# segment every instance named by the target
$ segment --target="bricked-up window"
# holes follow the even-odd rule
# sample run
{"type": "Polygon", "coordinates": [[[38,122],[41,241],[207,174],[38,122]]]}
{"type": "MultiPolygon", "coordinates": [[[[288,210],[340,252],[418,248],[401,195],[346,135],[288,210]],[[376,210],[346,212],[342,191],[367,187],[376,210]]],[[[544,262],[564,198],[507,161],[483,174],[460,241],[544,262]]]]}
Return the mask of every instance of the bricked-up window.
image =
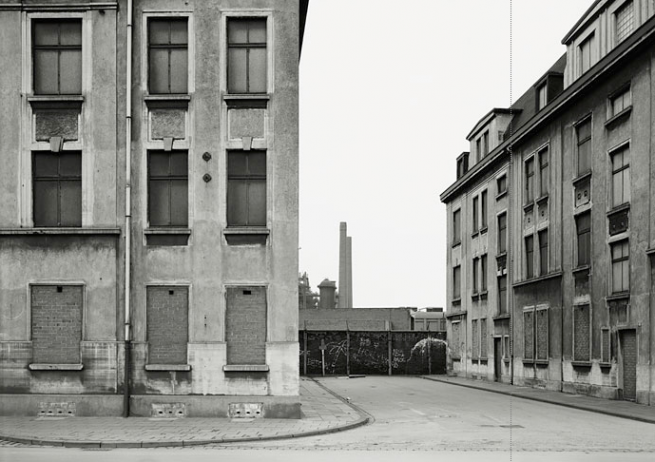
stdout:
{"type": "Polygon", "coordinates": [[[525,161],[525,184],[524,199],[524,203],[528,204],[534,200],[534,185],[535,181],[534,170],[534,157],[533,157],[525,161]]]}
{"type": "Polygon", "coordinates": [[[34,93],[41,95],[78,95],[82,93],[82,22],[78,19],[69,19],[65,20],[38,20],[33,22],[33,67],[34,93]]]}
{"type": "Polygon", "coordinates": [[[609,114],[608,117],[612,117],[620,113],[626,109],[632,106],[631,95],[630,87],[629,86],[624,89],[613,95],[610,98],[609,114]]]}
{"type": "Polygon", "coordinates": [[[612,164],[612,206],[615,207],[630,202],[630,173],[629,156],[630,152],[628,144],[611,154],[612,164]]]}
{"type": "Polygon", "coordinates": [[[487,290],[487,256],[486,254],[481,256],[480,261],[480,291],[482,292],[486,292],[487,290]]]}
{"type": "Polygon", "coordinates": [[[186,18],[152,18],[148,25],[149,93],[154,94],[186,94],[188,90],[188,26],[186,18]]]}
{"type": "Polygon", "coordinates": [[[487,359],[487,328],[486,319],[480,319],[480,357],[487,359]]]}
{"type": "Polygon", "coordinates": [[[187,364],[188,324],[188,287],[178,286],[148,287],[146,291],[147,303],[146,316],[148,351],[148,364],[187,364]]]}
{"type": "Polygon", "coordinates": [[[174,151],[168,152],[154,151],[148,153],[148,208],[149,226],[154,227],[186,227],[188,223],[188,153],[184,151],[174,151]]]}
{"type": "Polygon", "coordinates": [[[227,216],[228,226],[266,226],[266,151],[230,151],[228,155],[228,167],[227,216]]]}
{"type": "Polygon", "coordinates": [[[541,150],[538,155],[539,159],[539,170],[540,196],[544,196],[548,194],[549,190],[549,153],[548,148],[544,148],[546,149],[541,150]]]}
{"type": "Polygon", "coordinates": [[[504,275],[497,278],[498,286],[498,304],[499,314],[507,314],[507,277],[508,276],[504,275]]]}
{"type": "Polygon", "coordinates": [[[601,363],[610,363],[611,359],[611,337],[609,328],[601,328],[601,363]]]}
{"type": "Polygon", "coordinates": [[[595,43],[595,36],[593,33],[583,41],[579,46],[579,64],[580,74],[582,74],[589,70],[594,63],[595,49],[594,51],[595,43]]]}
{"type": "Polygon", "coordinates": [[[580,176],[591,171],[591,119],[588,119],[577,125],[576,129],[577,137],[577,175],[580,176]]]}
{"type": "Polygon", "coordinates": [[[548,274],[549,267],[548,262],[548,245],[549,247],[548,238],[548,230],[546,229],[538,232],[539,248],[539,259],[540,275],[544,275],[548,274]]]}
{"type": "Polygon", "coordinates": [[[62,152],[58,153],[44,152],[34,152],[33,157],[33,211],[34,227],[78,227],[82,225],[82,180],[81,176],[82,160],[80,152],[62,152]]]}
{"type": "Polygon", "coordinates": [[[573,350],[574,360],[579,361],[590,361],[590,346],[591,330],[590,307],[587,303],[584,305],[575,305],[573,308],[573,319],[574,327],[573,350]]]}
{"type": "Polygon", "coordinates": [[[487,228],[488,224],[487,201],[487,190],[483,191],[482,190],[480,202],[481,204],[481,228],[483,229],[487,228]]]}
{"type": "Polygon", "coordinates": [[[479,200],[478,196],[475,196],[472,200],[472,226],[473,232],[477,232],[479,229],[479,225],[478,216],[479,212],[478,208],[479,200]]]}
{"type": "Polygon", "coordinates": [[[611,250],[612,266],[612,292],[616,293],[629,291],[629,256],[629,241],[625,240],[617,243],[612,244],[611,250]]]}
{"type": "Polygon", "coordinates": [[[461,298],[461,266],[458,265],[453,268],[453,299],[457,299],[461,298]]]}
{"type": "Polygon", "coordinates": [[[256,287],[246,286],[244,287],[231,287],[227,289],[226,330],[227,356],[227,364],[234,365],[266,365],[266,342],[267,312],[266,291],[265,287],[256,287]]]}
{"type": "Polygon", "coordinates": [[[507,190],[507,175],[503,175],[496,180],[497,186],[497,195],[504,194],[507,190]]]}
{"type": "Polygon", "coordinates": [[[453,245],[457,244],[461,242],[461,209],[453,211],[453,245]]]}
{"type": "Polygon", "coordinates": [[[549,354],[549,324],[548,309],[536,309],[535,327],[536,347],[536,360],[543,361],[547,361],[549,354]]]}
{"type": "Polygon", "coordinates": [[[31,335],[33,351],[33,363],[40,364],[81,364],[80,343],[82,339],[83,287],[71,285],[32,285],[31,290],[31,335]]]}
{"type": "Polygon", "coordinates": [[[460,359],[460,339],[461,321],[452,321],[451,324],[451,337],[449,340],[451,356],[454,359],[460,359]]]}
{"type": "Polygon", "coordinates": [[[524,337],[524,359],[530,360],[534,360],[535,356],[535,349],[534,326],[534,309],[530,309],[523,312],[523,317],[524,325],[523,323],[524,337]]]}
{"type": "Polygon", "coordinates": [[[632,33],[634,29],[634,6],[633,1],[629,1],[620,7],[615,13],[616,44],[620,43],[632,33]]]}
{"type": "Polygon", "coordinates": [[[505,253],[507,250],[507,213],[503,213],[498,216],[498,253],[505,253]]]}
{"type": "Polygon", "coordinates": [[[267,93],[267,35],[265,18],[230,18],[227,23],[228,33],[228,93],[267,93]]]}
{"type": "Polygon", "coordinates": [[[529,279],[530,278],[534,277],[534,240],[533,236],[526,236],[525,239],[525,265],[526,263],[525,272],[525,277],[529,279]]]}
{"type": "Polygon", "coordinates": [[[591,222],[590,213],[588,212],[578,216],[576,219],[577,245],[577,267],[588,265],[590,264],[591,248],[591,222]]]}
{"type": "Polygon", "coordinates": [[[472,354],[471,355],[472,359],[479,359],[479,337],[478,324],[478,320],[472,320],[471,325],[472,323],[472,333],[471,337],[472,339],[471,346],[471,350],[472,354]]]}

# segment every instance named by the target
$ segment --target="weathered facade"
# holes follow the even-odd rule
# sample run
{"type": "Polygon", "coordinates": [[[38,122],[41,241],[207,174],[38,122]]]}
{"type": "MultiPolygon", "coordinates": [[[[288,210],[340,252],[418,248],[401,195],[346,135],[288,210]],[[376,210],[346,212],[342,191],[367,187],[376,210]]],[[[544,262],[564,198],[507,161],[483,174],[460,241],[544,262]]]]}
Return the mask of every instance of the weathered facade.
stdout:
{"type": "Polygon", "coordinates": [[[298,390],[298,63],[307,0],[38,1],[0,1],[0,47],[5,67],[0,77],[4,110],[0,116],[3,167],[0,171],[0,397],[3,414],[35,414],[63,408],[79,415],[148,415],[171,411],[192,416],[224,416],[245,403],[254,403],[261,416],[300,417],[298,390]]]}
{"type": "Polygon", "coordinates": [[[449,231],[448,332],[452,372],[461,375],[650,404],[655,404],[654,334],[655,294],[655,204],[652,193],[655,171],[653,160],[655,83],[655,4],[649,0],[595,1],[563,41],[567,53],[507,111],[511,117],[497,146],[471,166],[458,162],[458,180],[441,195],[448,208],[449,231]],[[486,214],[490,226],[486,234],[475,221],[476,208],[486,214]],[[473,203],[485,189],[489,193],[486,206],[473,203]],[[482,255],[486,255],[487,267],[483,270],[482,255]]]}

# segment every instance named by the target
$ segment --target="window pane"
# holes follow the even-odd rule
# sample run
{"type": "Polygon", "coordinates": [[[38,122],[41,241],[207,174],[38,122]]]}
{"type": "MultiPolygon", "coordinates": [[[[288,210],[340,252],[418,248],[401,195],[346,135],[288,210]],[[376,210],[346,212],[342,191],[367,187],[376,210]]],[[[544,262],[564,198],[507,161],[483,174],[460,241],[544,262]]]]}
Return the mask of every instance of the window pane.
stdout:
{"type": "Polygon", "coordinates": [[[34,91],[38,94],[58,94],[58,52],[53,50],[34,50],[34,91]]]}
{"type": "Polygon", "coordinates": [[[34,172],[37,177],[50,176],[58,176],[58,158],[56,155],[48,153],[35,153],[33,158],[34,160],[34,172]]]}
{"type": "Polygon", "coordinates": [[[622,172],[623,174],[623,202],[630,202],[631,198],[630,187],[630,170],[631,169],[627,168],[622,172]]]}
{"type": "Polygon", "coordinates": [[[582,174],[587,172],[591,170],[590,158],[591,152],[591,145],[590,141],[588,141],[579,146],[578,159],[578,174],[582,174]]]}
{"type": "Polygon", "coordinates": [[[58,208],[57,204],[58,200],[58,190],[57,181],[35,181],[33,186],[34,222],[34,226],[58,226],[58,208]]]}
{"type": "Polygon", "coordinates": [[[619,172],[614,174],[612,180],[613,183],[612,188],[613,198],[612,205],[617,206],[623,203],[623,196],[622,198],[623,192],[623,172],[619,172]]]}
{"type": "Polygon", "coordinates": [[[247,201],[246,184],[246,180],[229,180],[228,182],[227,203],[228,207],[227,214],[228,226],[241,225],[247,225],[247,214],[246,207],[247,201]]]}
{"type": "Polygon", "coordinates": [[[82,42],[81,25],[81,21],[66,21],[61,23],[60,28],[60,44],[69,46],[73,45],[77,45],[81,46],[82,42]]]}
{"type": "Polygon", "coordinates": [[[228,91],[231,93],[244,93],[247,91],[246,84],[246,56],[247,50],[243,49],[228,49],[228,91]]]}
{"type": "Polygon", "coordinates": [[[266,35],[266,19],[258,19],[249,21],[249,43],[266,43],[267,40],[266,35]]]}
{"type": "Polygon", "coordinates": [[[82,80],[81,75],[82,71],[81,52],[80,50],[62,50],[60,53],[60,94],[81,94],[81,86],[82,80]]]}
{"type": "Polygon", "coordinates": [[[171,152],[170,155],[170,174],[174,176],[188,176],[188,156],[186,152],[171,152]]]}
{"type": "Polygon", "coordinates": [[[621,290],[625,291],[629,290],[629,261],[625,261],[623,262],[622,263],[622,288],[621,290]]]}
{"type": "Polygon", "coordinates": [[[163,180],[149,180],[148,202],[149,222],[150,226],[166,226],[170,224],[169,205],[169,188],[168,181],[163,180]]]}
{"type": "Polygon", "coordinates": [[[187,59],[187,49],[174,49],[170,51],[170,89],[171,93],[187,93],[188,70],[187,59]]]}
{"type": "Polygon", "coordinates": [[[247,21],[236,19],[231,19],[228,23],[228,43],[247,43],[248,37],[247,33],[248,27],[247,21]]]}
{"type": "Polygon", "coordinates": [[[149,26],[149,36],[148,40],[149,44],[169,44],[169,27],[170,22],[166,20],[151,20],[149,26]]]}
{"type": "MultiPolygon", "coordinates": [[[[60,164],[59,168],[59,172],[61,176],[69,176],[80,177],[81,175],[81,170],[82,158],[79,152],[77,153],[63,153],[59,154],[59,160],[60,164]]],[[[55,157],[54,155],[49,157],[55,157]]]]}
{"type": "Polygon", "coordinates": [[[266,226],[266,180],[252,180],[249,182],[248,199],[248,224],[254,226],[266,226]]]}
{"type": "Polygon", "coordinates": [[[165,153],[149,153],[149,176],[168,176],[169,170],[169,155],[165,153]]]}
{"type": "Polygon", "coordinates": [[[170,44],[188,44],[187,21],[186,19],[184,20],[178,20],[170,21],[170,44]]]}
{"type": "Polygon", "coordinates": [[[34,22],[34,44],[38,46],[39,45],[58,45],[58,32],[59,26],[57,22],[34,22]]]}
{"type": "Polygon", "coordinates": [[[151,49],[149,53],[149,89],[150,93],[169,93],[168,80],[169,76],[168,72],[169,62],[168,49],[151,49]]]}
{"type": "Polygon", "coordinates": [[[266,154],[263,152],[252,152],[248,154],[248,170],[251,175],[266,175],[266,154]]]}
{"type": "Polygon", "coordinates": [[[73,181],[60,181],[60,212],[61,226],[81,226],[82,209],[81,200],[81,181],[77,180],[73,181]]]}
{"type": "Polygon", "coordinates": [[[618,263],[613,263],[612,268],[612,292],[618,292],[622,291],[622,280],[621,282],[622,274],[622,266],[620,262],[616,262],[618,263]]]}
{"type": "Polygon", "coordinates": [[[590,121],[584,121],[586,122],[580,124],[577,126],[578,138],[578,142],[580,142],[591,136],[591,125],[590,121]]]}
{"type": "Polygon", "coordinates": [[[266,56],[267,56],[265,48],[249,49],[249,92],[258,93],[266,92],[266,56]]]}
{"type": "Polygon", "coordinates": [[[233,176],[248,175],[248,170],[247,155],[241,153],[229,152],[228,155],[228,175],[233,176]]]}
{"type": "Polygon", "coordinates": [[[187,226],[188,222],[188,183],[186,179],[184,180],[170,180],[171,192],[171,210],[170,212],[171,220],[170,224],[176,226],[187,226]]]}

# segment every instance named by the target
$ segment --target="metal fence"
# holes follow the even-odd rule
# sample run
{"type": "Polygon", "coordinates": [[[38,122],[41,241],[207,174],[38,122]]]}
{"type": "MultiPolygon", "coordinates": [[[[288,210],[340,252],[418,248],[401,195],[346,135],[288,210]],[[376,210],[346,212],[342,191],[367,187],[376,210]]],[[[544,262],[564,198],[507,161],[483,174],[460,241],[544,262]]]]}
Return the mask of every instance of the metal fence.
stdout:
{"type": "Polygon", "coordinates": [[[446,374],[446,332],[408,331],[312,331],[302,330],[300,334],[300,370],[303,375],[398,375],[446,374]]]}

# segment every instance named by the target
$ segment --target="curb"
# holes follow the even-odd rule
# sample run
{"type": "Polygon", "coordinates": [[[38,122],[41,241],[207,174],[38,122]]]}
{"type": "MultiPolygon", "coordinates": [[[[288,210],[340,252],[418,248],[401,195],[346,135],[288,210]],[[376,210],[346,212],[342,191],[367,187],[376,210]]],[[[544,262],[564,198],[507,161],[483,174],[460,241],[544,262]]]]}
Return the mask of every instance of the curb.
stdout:
{"type": "Polygon", "coordinates": [[[374,421],[372,416],[357,406],[351,403],[319,382],[312,378],[311,380],[321,388],[353,409],[360,415],[359,419],[342,425],[326,429],[280,435],[202,440],[158,441],[101,441],[95,440],[87,441],[35,439],[7,436],[0,435],[0,440],[17,443],[36,446],[51,446],[71,448],[106,448],[110,449],[129,448],[187,447],[211,444],[221,444],[268,441],[291,439],[329,434],[350,430],[365,425],[374,421]]]}
{"type": "Polygon", "coordinates": [[[615,417],[638,421],[651,424],[655,424],[655,418],[651,418],[638,416],[614,411],[603,408],[599,408],[573,403],[564,402],[550,399],[546,397],[532,396],[527,396],[506,391],[500,390],[496,390],[478,386],[473,384],[454,382],[433,377],[423,376],[419,376],[423,379],[477,390],[509,396],[517,398],[540,402],[556,405],[564,407],[592,412],[615,417]]]}

